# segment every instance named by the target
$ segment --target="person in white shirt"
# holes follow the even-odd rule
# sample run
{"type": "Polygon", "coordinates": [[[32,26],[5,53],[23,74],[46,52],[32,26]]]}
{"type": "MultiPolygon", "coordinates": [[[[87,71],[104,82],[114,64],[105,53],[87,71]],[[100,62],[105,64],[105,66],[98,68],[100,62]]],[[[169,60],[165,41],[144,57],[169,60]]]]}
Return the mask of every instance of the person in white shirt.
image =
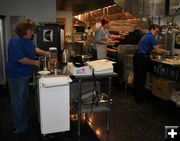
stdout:
{"type": "Polygon", "coordinates": [[[104,17],[101,21],[101,25],[102,24],[95,32],[94,43],[93,42],[92,54],[94,59],[100,59],[107,58],[107,47],[109,35],[108,29],[109,27],[109,20],[105,18],[104,17]]]}

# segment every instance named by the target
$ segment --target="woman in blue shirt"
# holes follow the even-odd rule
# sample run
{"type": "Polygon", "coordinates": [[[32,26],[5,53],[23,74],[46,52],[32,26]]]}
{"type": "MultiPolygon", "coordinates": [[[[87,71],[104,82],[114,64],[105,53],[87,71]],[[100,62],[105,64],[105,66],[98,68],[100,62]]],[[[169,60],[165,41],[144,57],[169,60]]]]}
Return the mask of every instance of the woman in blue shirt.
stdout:
{"type": "Polygon", "coordinates": [[[165,49],[159,48],[156,38],[156,36],[159,32],[160,31],[160,27],[157,25],[154,24],[149,26],[149,32],[145,34],[142,38],[139,43],[138,48],[134,55],[133,59],[134,75],[134,97],[137,103],[143,103],[145,99],[145,85],[147,73],[149,69],[149,62],[150,56],[152,51],[154,51],[159,54],[163,54],[167,51],[165,49]]]}
{"type": "Polygon", "coordinates": [[[28,94],[29,80],[32,76],[34,68],[39,65],[39,61],[37,60],[36,59],[36,54],[48,56],[49,52],[41,50],[41,49],[35,47],[35,45],[32,40],[33,35],[36,29],[36,25],[32,20],[28,19],[24,19],[18,23],[15,28],[15,36],[14,36],[9,40],[8,47],[8,61],[6,65],[6,72],[8,85],[9,89],[11,104],[12,113],[13,121],[13,126],[15,130],[14,133],[21,133],[27,130],[28,128],[28,117],[26,109],[27,104],[28,94]]]}

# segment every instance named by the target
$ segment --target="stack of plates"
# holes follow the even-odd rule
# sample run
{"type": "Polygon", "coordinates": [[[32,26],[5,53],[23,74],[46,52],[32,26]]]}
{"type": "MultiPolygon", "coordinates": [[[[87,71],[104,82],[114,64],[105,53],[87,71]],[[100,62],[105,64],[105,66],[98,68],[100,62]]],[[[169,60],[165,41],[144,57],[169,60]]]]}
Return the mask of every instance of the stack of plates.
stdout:
{"type": "Polygon", "coordinates": [[[50,71],[38,71],[38,74],[42,75],[46,75],[50,74],[50,71]]]}

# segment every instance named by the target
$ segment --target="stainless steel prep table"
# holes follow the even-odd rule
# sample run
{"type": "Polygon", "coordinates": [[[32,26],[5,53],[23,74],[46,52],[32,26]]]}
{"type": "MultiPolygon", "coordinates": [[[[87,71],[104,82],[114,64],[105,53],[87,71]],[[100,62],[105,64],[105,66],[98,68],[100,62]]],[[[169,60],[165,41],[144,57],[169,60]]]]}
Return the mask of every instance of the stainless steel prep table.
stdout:
{"type": "MultiPolygon", "coordinates": [[[[108,80],[108,102],[102,107],[98,107],[97,105],[96,110],[93,111],[95,112],[105,111],[107,112],[106,123],[106,140],[109,141],[109,125],[110,111],[111,89],[111,83],[112,77],[117,77],[117,74],[115,73],[104,73],[100,74],[95,74],[95,78],[96,80],[99,79],[107,78],[108,80]]],[[[84,108],[82,104],[81,106],[81,99],[82,85],[82,81],[85,81],[94,79],[92,75],[85,75],[75,76],[70,74],[70,78],[71,77],[73,81],[76,80],[78,81],[78,88],[79,92],[78,99],[77,109],[78,115],[78,140],[80,141],[81,131],[80,132],[81,126],[80,128],[81,122],[81,113],[83,112],[87,112],[91,110],[91,108],[85,107],[84,108]]]]}

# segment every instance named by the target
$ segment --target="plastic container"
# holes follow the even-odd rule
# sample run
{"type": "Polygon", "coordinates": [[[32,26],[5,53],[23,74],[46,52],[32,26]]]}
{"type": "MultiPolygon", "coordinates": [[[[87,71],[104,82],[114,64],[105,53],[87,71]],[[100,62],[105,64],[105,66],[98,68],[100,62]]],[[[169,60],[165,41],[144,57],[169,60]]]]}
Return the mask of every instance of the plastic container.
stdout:
{"type": "Polygon", "coordinates": [[[50,71],[53,72],[54,72],[55,69],[58,69],[58,57],[57,52],[58,54],[57,49],[56,47],[51,47],[49,48],[50,56],[49,58],[50,62],[50,71]]]}

